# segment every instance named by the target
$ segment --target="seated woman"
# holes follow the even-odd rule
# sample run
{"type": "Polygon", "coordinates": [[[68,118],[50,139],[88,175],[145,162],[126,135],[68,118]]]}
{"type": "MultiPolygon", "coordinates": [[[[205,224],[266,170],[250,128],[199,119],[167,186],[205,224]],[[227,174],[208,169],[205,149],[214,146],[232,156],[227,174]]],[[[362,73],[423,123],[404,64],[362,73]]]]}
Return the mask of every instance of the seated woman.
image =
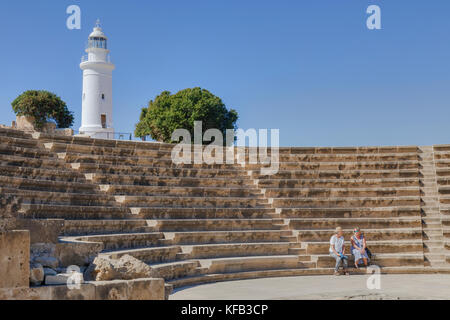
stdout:
{"type": "Polygon", "coordinates": [[[346,275],[350,274],[347,272],[348,262],[347,263],[348,258],[345,254],[345,242],[342,228],[337,226],[336,230],[336,234],[331,237],[330,242],[330,254],[336,261],[335,270],[334,275],[339,276],[339,269],[342,263],[343,267],[343,270],[346,275]]]}
{"type": "Polygon", "coordinates": [[[369,258],[366,251],[367,246],[366,244],[366,240],[359,227],[358,227],[354,229],[354,234],[351,239],[351,251],[354,256],[355,260],[355,267],[358,268],[361,261],[362,259],[366,268],[368,265],[369,258]]]}

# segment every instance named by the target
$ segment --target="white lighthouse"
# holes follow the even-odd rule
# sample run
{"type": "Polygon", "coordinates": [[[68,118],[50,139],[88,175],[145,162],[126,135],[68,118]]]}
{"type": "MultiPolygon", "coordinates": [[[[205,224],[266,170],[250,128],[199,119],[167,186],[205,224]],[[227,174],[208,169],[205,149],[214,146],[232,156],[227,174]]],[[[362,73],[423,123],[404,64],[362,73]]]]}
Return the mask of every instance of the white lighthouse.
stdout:
{"type": "Polygon", "coordinates": [[[116,67],[111,63],[108,48],[106,35],[103,32],[98,19],[97,23],[89,37],[86,50],[87,55],[83,56],[80,67],[83,71],[82,113],[82,124],[79,130],[81,134],[87,135],[93,138],[114,139],[113,118],[112,87],[112,72],[116,67]]]}

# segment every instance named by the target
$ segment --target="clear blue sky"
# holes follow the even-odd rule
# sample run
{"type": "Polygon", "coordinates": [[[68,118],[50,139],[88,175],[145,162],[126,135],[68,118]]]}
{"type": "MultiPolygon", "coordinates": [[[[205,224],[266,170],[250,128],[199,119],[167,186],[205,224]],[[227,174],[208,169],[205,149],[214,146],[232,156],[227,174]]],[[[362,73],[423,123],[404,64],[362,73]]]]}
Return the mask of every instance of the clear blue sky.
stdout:
{"type": "Polygon", "coordinates": [[[81,120],[82,73],[79,66],[85,43],[97,18],[101,19],[104,31],[108,35],[112,58],[117,68],[113,75],[114,105],[114,123],[117,131],[132,132],[142,107],[163,90],[176,91],[189,87],[200,86],[223,98],[227,106],[238,110],[240,117],[238,124],[240,128],[279,128],[282,146],[415,145],[450,143],[450,0],[415,1],[407,0],[276,0],[178,0],[151,1],[137,0],[72,0],[8,1],[0,0],[0,101],[1,123],[8,124],[15,118],[10,105],[15,97],[27,89],[45,89],[57,93],[75,113],[75,129],[79,128],[81,120]],[[382,12],[382,30],[369,31],[366,27],[366,8],[371,4],[380,5],[382,12]],[[66,8],[72,4],[80,5],[82,12],[82,30],[66,29],[66,8]]]}

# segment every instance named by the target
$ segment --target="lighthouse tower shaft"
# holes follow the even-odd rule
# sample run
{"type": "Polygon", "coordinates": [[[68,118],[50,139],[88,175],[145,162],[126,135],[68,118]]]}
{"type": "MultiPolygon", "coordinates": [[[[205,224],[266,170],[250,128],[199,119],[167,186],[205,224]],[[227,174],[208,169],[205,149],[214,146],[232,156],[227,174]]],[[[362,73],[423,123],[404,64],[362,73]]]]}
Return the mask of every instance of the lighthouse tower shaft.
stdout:
{"type": "Polygon", "coordinates": [[[114,139],[113,118],[112,81],[112,72],[116,67],[111,63],[107,43],[107,38],[103,32],[98,21],[96,26],[90,35],[86,49],[87,56],[83,56],[80,67],[83,71],[82,115],[82,125],[79,130],[81,134],[87,135],[93,138],[114,139]]]}

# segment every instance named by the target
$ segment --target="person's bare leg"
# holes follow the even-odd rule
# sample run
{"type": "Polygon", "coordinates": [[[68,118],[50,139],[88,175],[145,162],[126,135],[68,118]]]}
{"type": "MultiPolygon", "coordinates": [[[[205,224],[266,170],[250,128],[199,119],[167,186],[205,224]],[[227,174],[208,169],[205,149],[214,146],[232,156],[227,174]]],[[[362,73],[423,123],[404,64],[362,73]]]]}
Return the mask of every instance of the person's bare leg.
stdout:
{"type": "Polygon", "coordinates": [[[355,258],[355,268],[358,269],[359,267],[359,263],[361,259],[357,260],[355,258]]]}
{"type": "Polygon", "coordinates": [[[363,258],[363,261],[366,268],[368,266],[368,262],[367,258],[363,258]]]}

